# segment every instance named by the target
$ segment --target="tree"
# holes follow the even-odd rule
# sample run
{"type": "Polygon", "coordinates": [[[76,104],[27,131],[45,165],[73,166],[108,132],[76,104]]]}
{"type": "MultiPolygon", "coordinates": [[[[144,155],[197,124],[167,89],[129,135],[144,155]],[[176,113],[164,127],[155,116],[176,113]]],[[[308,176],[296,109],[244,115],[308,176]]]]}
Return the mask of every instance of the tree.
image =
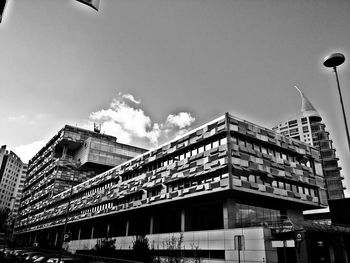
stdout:
{"type": "Polygon", "coordinates": [[[137,239],[133,240],[133,248],[134,252],[135,260],[141,261],[147,263],[151,261],[151,255],[149,246],[149,242],[147,237],[143,235],[139,235],[141,236],[136,236],[136,238],[137,239]]]}

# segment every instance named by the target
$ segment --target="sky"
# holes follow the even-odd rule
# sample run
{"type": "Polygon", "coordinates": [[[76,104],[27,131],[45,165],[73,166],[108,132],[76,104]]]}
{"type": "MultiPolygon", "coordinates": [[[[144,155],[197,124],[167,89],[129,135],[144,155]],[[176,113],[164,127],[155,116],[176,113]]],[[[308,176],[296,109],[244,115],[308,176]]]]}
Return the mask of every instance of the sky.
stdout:
{"type": "Polygon", "coordinates": [[[74,0],[9,0],[6,6],[0,30],[0,145],[6,145],[26,162],[53,136],[66,124],[92,129],[94,121],[102,125],[102,132],[116,136],[119,142],[150,148],[165,142],[228,112],[236,116],[269,128],[281,121],[300,112],[301,104],[300,96],[293,86],[297,84],[322,116],[336,148],[347,189],[346,195],[350,197],[350,157],[334,74],[331,69],[322,67],[323,58],[334,52],[342,52],[347,60],[338,69],[346,114],[350,119],[350,1],[346,0],[171,0],[101,0],[98,12],[74,0]]]}

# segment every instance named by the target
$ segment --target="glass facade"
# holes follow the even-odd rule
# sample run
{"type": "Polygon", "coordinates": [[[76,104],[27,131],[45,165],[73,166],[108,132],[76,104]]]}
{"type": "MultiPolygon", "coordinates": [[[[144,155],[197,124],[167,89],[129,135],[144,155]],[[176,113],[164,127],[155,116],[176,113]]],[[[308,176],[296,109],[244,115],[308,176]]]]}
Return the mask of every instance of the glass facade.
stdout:
{"type": "Polygon", "coordinates": [[[238,227],[243,227],[260,226],[265,224],[263,223],[268,223],[280,221],[282,219],[283,211],[279,210],[251,205],[249,205],[240,203],[236,203],[236,207],[235,226],[238,227]]]}

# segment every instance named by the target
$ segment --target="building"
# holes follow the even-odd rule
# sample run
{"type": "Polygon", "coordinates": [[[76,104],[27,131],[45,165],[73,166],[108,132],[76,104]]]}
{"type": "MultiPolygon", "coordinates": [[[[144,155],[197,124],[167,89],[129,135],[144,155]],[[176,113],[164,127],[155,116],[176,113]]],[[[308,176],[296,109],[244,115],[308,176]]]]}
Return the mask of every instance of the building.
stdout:
{"type": "MultiPolygon", "coordinates": [[[[281,248],[274,244],[275,234],[284,231],[299,231],[303,220],[303,210],[321,208],[327,206],[327,199],[319,151],[307,144],[284,136],[271,130],[237,118],[227,113],[223,116],[200,127],[172,141],[138,156],[73,187],[42,201],[40,197],[36,197],[37,202],[29,207],[24,204],[22,214],[16,225],[16,236],[24,246],[35,242],[61,246],[63,226],[68,221],[66,231],[72,235],[68,246],[71,251],[91,250],[102,240],[114,238],[116,241],[115,246],[121,251],[130,251],[135,235],[146,235],[154,252],[161,256],[169,249],[166,244],[173,238],[178,238],[186,255],[190,256],[194,247],[201,257],[211,261],[231,262],[240,258],[241,262],[276,262],[288,254],[297,255],[304,262],[308,262],[307,245],[305,240],[289,240],[294,247],[281,248]],[[297,241],[299,248],[297,254],[295,248],[297,241]]],[[[29,174],[32,169],[42,169],[35,166],[29,168],[29,174]]]]}
{"type": "Polygon", "coordinates": [[[302,102],[301,113],[298,115],[288,120],[281,122],[271,129],[284,135],[307,143],[315,147],[320,150],[324,175],[326,182],[328,198],[330,200],[344,198],[344,187],[342,183],[343,178],[340,173],[341,167],[339,167],[338,162],[339,158],[336,157],[336,150],[333,146],[333,143],[329,136],[329,132],[327,131],[320,115],[311,103],[300,90],[296,87],[301,96],[302,102]]]}
{"type": "Polygon", "coordinates": [[[7,222],[9,229],[4,225],[0,225],[0,244],[5,244],[7,239],[11,239],[12,232],[14,223],[17,215],[19,202],[21,197],[21,192],[23,188],[23,180],[25,180],[25,174],[26,166],[17,155],[13,152],[6,149],[6,145],[2,145],[0,149],[0,213],[7,210],[9,213],[9,218],[7,222]]]}
{"type": "Polygon", "coordinates": [[[22,193],[26,179],[26,177],[28,166],[27,164],[23,164],[21,168],[20,174],[16,184],[14,192],[14,196],[16,197],[13,201],[11,205],[11,209],[16,216],[17,214],[19,209],[20,203],[22,197],[22,193]]]}
{"type": "Polygon", "coordinates": [[[67,125],[66,125],[29,161],[26,181],[20,206],[18,220],[22,221],[37,211],[46,211],[46,203],[50,203],[51,198],[77,184],[84,182],[89,179],[146,151],[137,147],[118,143],[116,137],[99,133],[98,131],[91,131],[67,125]]]}
{"type": "Polygon", "coordinates": [[[0,209],[6,209],[6,208],[15,213],[14,206],[15,202],[21,198],[19,193],[20,189],[20,182],[23,174],[22,172],[25,166],[25,165],[21,160],[14,152],[6,150],[6,145],[2,145],[0,149],[0,209]]]}

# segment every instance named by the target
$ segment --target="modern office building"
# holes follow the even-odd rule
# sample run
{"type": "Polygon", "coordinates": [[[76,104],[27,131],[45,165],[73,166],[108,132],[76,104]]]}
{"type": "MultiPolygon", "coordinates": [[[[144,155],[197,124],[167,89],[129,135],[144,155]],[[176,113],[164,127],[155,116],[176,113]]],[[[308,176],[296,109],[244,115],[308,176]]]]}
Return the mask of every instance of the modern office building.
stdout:
{"type": "Polygon", "coordinates": [[[25,166],[25,165],[17,155],[13,151],[9,151],[6,149],[6,145],[2,145],[0,149],[0,209],[8,208],[13,213],[18,212],[14,208],[15,201],[20,199],[20,193],[19,195],[20,187],[20,182],[23,174],[22,172],[25,166]]]}
{"type": "Polygon", "coordinates": [[[118,143],[116,137],[108,135],[102,134],[97,130],[91,131],[67,125],[66,125],[29,161],[26,182],[24,186],[18,219],[20,221],[31,217],[34,211],[45,211],[53,197],[77,184],[84,182],[93,177],[146,151],[147,150],[132,146],[118,143]]]}
{"type": "MultiPolygon", "coordinates": [[[[278,234],[285,232],[295,233],[302,230],[303,210],[321,208],[327,206],[327,198],[319,151],[308,144],[284,136],[271,130],[237,118],[228,113],[170,142],[142,154],[92,178],[83,180],[72,188],[58,193],[49,193],[50,198],[42,199],[36,186],[44,175],[33,175],[33,171],[47,171],[44,177],[49,178],[54,171],[49,166],[33,165],[47,158],[45,152],[53,146],[52,157],[62,156],[65,151],[76,160],[80,157],[81,165],[85,164],[79,149],[85,149],[84,139],[64,148],[66,138],[64,130],[31,160],[27,188],[31,187],[31,197],[25,196],[21,218],[17,221],[16,235],[21,244],[45,243],[60,246],[64,225],[67,221],[66,231],[72,235],[68,245],[70,251],[90,250],[103,239],[115,239],[115,247],[121,251],[130,250],[136,235],[147,235],[151,248],[160,256],[168,250],[169,240],[175,238],[182,241],[181,247],[186,255],[190,255],[194,246],[202,258],[210,261],[233,262],[240,258],[240,262],[279,262],[288,251],[290,257],[298,256],[301,262],[312,262],[307,251],[308,244],[303,238],[288,241],[289,247],[279,248],[278,234]]],[[[51,187],[47,182],[43,189],[51,187]]]]}
{"type": "Polygon", "coordinates": [[[344,198],[344,187],[342,183],[343,178],[340,172],[341,168],[338,164],[339,159],[336,155],[336,150],[333,146],[333,143],[329,136],[329,132],[327,131],[320,115],[311,103],[300,90],[296,87],[301,96],[302,102],[301,113],[294,117],[279,123],[271,129],[284,135],[307,143],[315,147],[320,150],[324,175],[326,182],[328,198],[329,200],[335,199],[344,198]]]}

